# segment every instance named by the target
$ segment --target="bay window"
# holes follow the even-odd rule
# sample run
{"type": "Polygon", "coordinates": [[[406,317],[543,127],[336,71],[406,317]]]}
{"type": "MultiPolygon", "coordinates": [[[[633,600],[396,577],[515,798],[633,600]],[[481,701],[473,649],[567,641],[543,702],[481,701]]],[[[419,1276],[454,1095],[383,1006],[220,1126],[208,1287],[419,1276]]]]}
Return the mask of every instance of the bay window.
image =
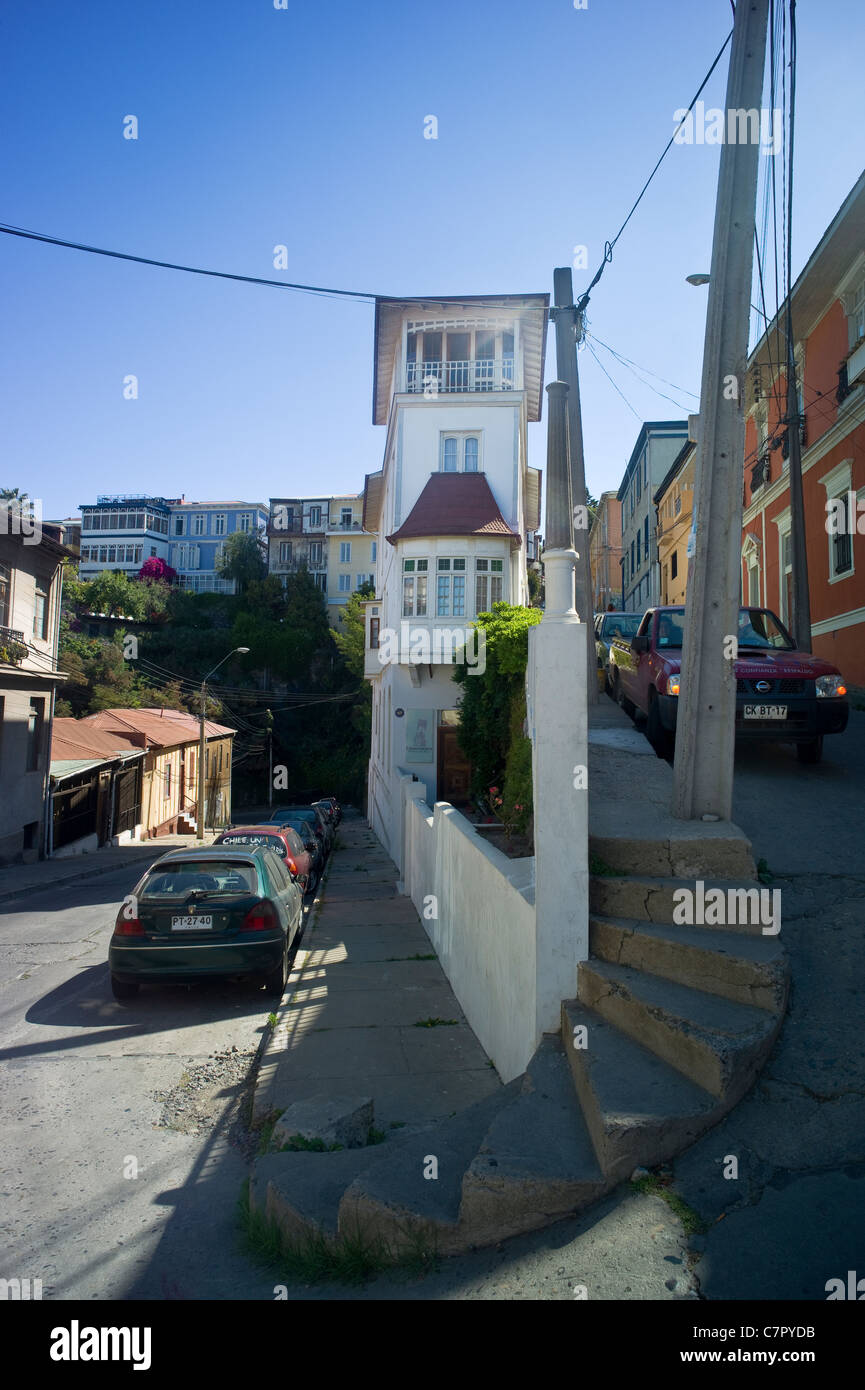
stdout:
{"type": "Polygon", "coordinates": [[[466,583],[466,561],[464,557],[455,558],[438,558],[437,566],[436,614],[440,617],[465,617],[466,583]]]}
{"type": "Polygon", "coordinates": [[[503,593],[503,563],[502,559],[477,558],[475,562],[476,579],[475,598],[475,614],[490,611],[494,603],[502,601],[503,593]]]}
{"type": "Polygon", "coordinates": [[[428,582],[428,559],[404,559],[403,564],[403,604],[402,617],[427,616],[428,582]]]}

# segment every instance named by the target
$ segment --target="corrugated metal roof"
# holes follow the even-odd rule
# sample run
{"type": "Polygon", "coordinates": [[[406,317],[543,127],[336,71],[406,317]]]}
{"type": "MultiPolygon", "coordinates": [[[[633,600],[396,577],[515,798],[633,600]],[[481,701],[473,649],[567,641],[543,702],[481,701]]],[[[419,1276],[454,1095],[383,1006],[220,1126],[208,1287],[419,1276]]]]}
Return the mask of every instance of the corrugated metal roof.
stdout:
{"type": "MultiPolygon", "coordinates": [[[[174,746],[198,739],[200,726],[197,718],[183,711],[152,708],[130,709],[119,708],[101,711],[78,722],[105,731],[144,735],[149,745],[160,747],[174,746]]],[[[206,719],[205,724],[206,737],[233,735],[237,731],[206,719]]]]}

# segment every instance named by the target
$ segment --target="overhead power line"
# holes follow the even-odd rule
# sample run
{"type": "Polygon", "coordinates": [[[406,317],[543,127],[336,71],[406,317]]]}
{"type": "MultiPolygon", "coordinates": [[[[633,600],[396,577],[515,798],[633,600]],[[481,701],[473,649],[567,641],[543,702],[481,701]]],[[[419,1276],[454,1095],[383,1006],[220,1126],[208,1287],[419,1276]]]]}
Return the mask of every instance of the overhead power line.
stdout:
{"type": "Polygon", "coordinates": [[[363,292],[289,282],[191,266],[185,264],[164,261],[63,239],[6,224],[0,223],[0,232],[8,235],[37,241],[88,253],[182,272],[319,295],[343,297],[372,302],[378,297],[372,292],[363,292]]]}
{"type": "Polygon", "coordinates": [[[576,307],[578,316],[584,312],[589,300],[591,292],[600,279],[607,265],[612,259],[613,249],[627,226],[684,123],[709,81],[732,37],[732,28],[688,107],[686,113],[673,133],[614,238],[605,244],[603,261],[587,289],[581,296],[576,307]]]}

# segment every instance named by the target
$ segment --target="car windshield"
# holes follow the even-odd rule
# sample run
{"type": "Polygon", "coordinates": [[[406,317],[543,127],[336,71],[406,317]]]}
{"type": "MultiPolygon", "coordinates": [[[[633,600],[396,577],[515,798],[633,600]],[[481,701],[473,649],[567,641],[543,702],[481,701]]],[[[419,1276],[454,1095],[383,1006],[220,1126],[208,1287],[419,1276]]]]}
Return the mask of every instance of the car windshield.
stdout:
{"type": "Polygon", "coordinates": [[[791,637],[769,610],[741,608],[739,612],[739,620],[738,643],[740,647],[767,649],[794,650],[795,645],[791,637]]]}
{"type": "Polygon", "coordinates": [[[155,866],[149,871],[137,896],[141,898],[166,897],[177,900],[183,900],[193,893],[212,896],[257,892],[257,875],[253,865],[215,859],[205,859],[197,861],[185,861],[155,866]]]}
{"type": "Polygon", "coordinates": [[[263,832],[233,832],[219,836],[217,843],[232,846],[263,845],[273,850],[285,858],[286,845],[278,835],[268,835],[263,832]]]}
{"type": "Polygon", "coordinates": [[[627,615],[611,615],[604,619],[602,634],[604,640],[611,641],[616,638],[623,639],[629,641],[635,634],[641,620],[641,615],[635,613],[627,615]]]}
{"type": "Polygon", "coordinates": [[[666,648],[682,648],[684,625],[684,610],[678,610],[673,612],[663,612],[659,614],[657,631],[656,644],[657,649],[666,648]]]}

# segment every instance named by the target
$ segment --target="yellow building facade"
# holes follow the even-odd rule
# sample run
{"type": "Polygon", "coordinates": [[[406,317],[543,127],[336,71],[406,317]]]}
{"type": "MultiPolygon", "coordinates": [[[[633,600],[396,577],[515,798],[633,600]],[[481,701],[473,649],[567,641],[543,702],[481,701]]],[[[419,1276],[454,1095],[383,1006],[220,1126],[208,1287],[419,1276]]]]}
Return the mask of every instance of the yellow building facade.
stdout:
{"type": "Polygon", "coordinates": [[[680,452],[654,496],[657,518],[656,532],[660,578],[660,604],[684,604],[686,595],[688,571],[687,545],[692,525],[694,493],[696,446],[690,439],[680,452]]]}

